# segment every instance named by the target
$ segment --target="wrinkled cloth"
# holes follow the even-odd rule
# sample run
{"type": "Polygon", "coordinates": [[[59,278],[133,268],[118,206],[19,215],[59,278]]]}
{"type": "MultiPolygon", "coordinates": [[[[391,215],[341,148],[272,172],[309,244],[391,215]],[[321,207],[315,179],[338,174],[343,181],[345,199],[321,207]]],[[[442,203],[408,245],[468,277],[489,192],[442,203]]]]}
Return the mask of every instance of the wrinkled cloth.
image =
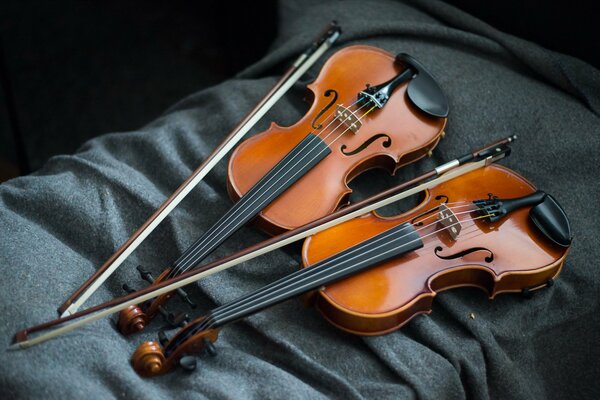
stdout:
{"type": "MultiPolygon", "coordinates": [[[[600,72],[583,62],[501,32],[447,4],[436,1],[395,2],[362,0],[341,2],[280,2],[279,35],[265,58],[224,83],[188,96],[139,131],[107,134],[85,144],[75,154],[53,157],[39,172],[0,184],[1,346],[8,347],[15,331],[56,317],[56,309],[172,193],[276,81],[279,75],[330,19],[337,19],[344,32],[339,41],[251,132],[266,130],[270,121],[291,126],[308,108],[300,99],[327,57],[346,45],[365,44],[413,55],[435,76],[448,97],[451,111],[446,136],[430,158],[401,170],[395,178],[377,170],[354,183],[354,200],[505,135],[518,134],[513,153],[504,163],[559,200],[569,216],[575,239],[562,273],[553,287],[536,292],[530,300],[514,294],[501,295],[491,302],[479,289],[467,288],[444,292],[436,298],[431,315],[419,315],[402,329],[384,336],[361,338],[340,331],[298,301],[290,301],[224,328],[216,345],[218,356],[201,358],[196,373],[178,371],[151,379],[139,378],[130,365],[131,354],[142,341],[154,339],[162,323],[156,320],[143,333],[123,338],[107,318],[27,350],[0,353],[0,391],[4,398],[288,398],[560,399],[567,398],[600,398],[600,335],[598,247],[599,196],[597,157],[599,153],[600,72]]],[[[140,263],[156,275],[224,213],[231,204],[226,191],[226,162],[222,161],[108,281],[89,299],[89,306],[122,295],[121,283],[143,287],[134,266],[140,263]]],[[[199,307],[190,314],[196,316],[298,269],[298,247],[276,252],[212,276],[188,288],[199,307]]],[[[252,226],[242,228],[210,258],[229,254],[265,238],[252,226]]],[[[168,307],[185,311],[185,306],[174,299],[168,307]]]]}

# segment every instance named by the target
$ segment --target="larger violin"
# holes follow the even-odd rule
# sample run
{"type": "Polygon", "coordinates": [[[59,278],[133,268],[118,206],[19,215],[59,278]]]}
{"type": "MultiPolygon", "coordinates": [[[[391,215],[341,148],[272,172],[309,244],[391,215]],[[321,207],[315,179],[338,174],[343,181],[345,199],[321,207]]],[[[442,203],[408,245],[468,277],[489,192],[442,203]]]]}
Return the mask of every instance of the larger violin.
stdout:
{"type": "Polygon", "coordinates": [[[443,183],[484,167],[511,154],[510,144],[517,138],[513,135],[499,140],[449,161],[386,190],[366,198],[302,226],[265,240],[221,259],[213,261],[195,269],[132,293],[63,317],[27,328],[16,333],[13,344],[9,348],[13,350],[27,348],[46,341],[76,329],[99,319],[126,309],[130,306],[150,300],[216,273],[228,269],[269,253],[292,243],[298,242],[320,232],[419,193],[427,191],[443,183]]]}
{"type": "MultiPolygon", "coordinates": [[[[316,80],[308,88],[313,95],[312,108],[292,127],[283,127],[273,124],[268,130],[249,139],[239,145],[231,156],[228,171],[228,188],[236,203],[155,280],[147,271],[140,269],[143,278],[154,284],[177,276],[195,267],[218,246],[253,217],[261,229],[272,234],[292,229],[329,214],[345,204],[351,191],[347,183],[368,169],[382,168],[394,173],[399,167],[424,157],[440,140],[445,126],[448,109],[446,98],[433,78],[420,63],[407,54],[392,55],[380,49],[367,46],[350,46],[335,53],[325,64],[316,80]]],[[[118,327],[125,334],[141,331],[157,313],[164,314],[172,325],[185,323],[186,314],[175,316],[167,312],[162,305],[174,294],[168,293],[138,306],[132,306],[120,314],[118,327]]],[[[182,299],[192,304],[186,294],[179,289],[182,299]]]]}
{"type": "Polygon", "coordinates": [[[320,232],[305,241],[302,252],[304,268],[235,301],[218,307],[188,324],[171,339],[162,338],[162,343],[146,342],[137,349],[132,358],[133,367],[142,375],[151,376],[167,372],[177,365],[190,369],[195,365],[190,355],[206,350],[212,353],[219,331],[224,325],[296,296],[308,293],[319,312],[330,322],[343,330],[361,335],[377,335],[396,330],[418,314],[430,312],[433,298],[441,291],[462,286],[474,286],[485,290],[491,299],[500,293],[539,289],[549,284],[561,271],[573,237],[566,213],[552,196],[537,189],[524,178],[505,167],[491,165],[443,183],[423,193],[424,200],[414,209],[395,217],[387,218],[371,213],[320,232]]]}

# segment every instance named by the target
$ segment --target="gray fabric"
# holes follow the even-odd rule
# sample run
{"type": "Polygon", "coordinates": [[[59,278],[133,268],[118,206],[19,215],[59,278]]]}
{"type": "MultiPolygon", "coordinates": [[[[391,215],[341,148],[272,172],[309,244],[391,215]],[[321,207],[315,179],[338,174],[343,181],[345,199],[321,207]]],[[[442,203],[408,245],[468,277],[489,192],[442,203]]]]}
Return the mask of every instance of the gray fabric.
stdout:
{"type": "MultiPolygon", "coordinates": [[[[599,398],[599,363],[600,353],[598,299],[600,280],[597,271],[599,210],[596,159],[599,147],[600,72],[581,62],[502,33],[445,4],[432,1],[401,3],[363,0],[343,2],[283,2],[280,7],[280,33],[269,56],[234,79],[184,99],[158,119],[137,132],[109,134],[85,144],[75,155],[54,157],[37,173],[0,185],[0,249],[2,312],[2,345],[7,347],[15,330],[55,317],[55,308],[99,266],[189,174],[276,79],[277,74],[331,17],[339,21],[345,32],[335,49],[358,42],[414,55],[437,77],[450,100],[451,114],[446,136],[432,158],[402,171],[397,178],[373,172],[355,184],[366,194],[505,134],[516,133],[521,138],[507,164],[558,199],[569,214],[576,239],[558,284],[525,300],[517,295],[504,295],[491,302],[477,289],[452,290],[438,296],[431,316],[419,316],[399,331],[381,337],[361,338],[340,332],[297,301],[291,301],[225,328],[217,344],[219,356],[202,360],[196,373],[177,372],[154,379],[140,379],[129,365],[130,356],[140,342],[156,337],[157,321],[143,334],[123,339],[106,319],[52,341],[24,351],[0,353],[0,392],[10,397],[63,398],[324,398],[517,398],[599,398]]],[[[157,274],[230,206],[225,190],[226,166],[222,162],[91,300],[93,304],[122,294],[121,282],[141,284],[133,267],[139,262],[157,274]]],[[[280,251],[205,280],[189,289],[203,312],[297,269],[297,253],[280,251]]],[[[305,89],[303,80],[268,115],[254,131],[264,130],[271,119],[285,126],[297,120],[307,108],[299,100],[305,89]]],[[[250,226],[241,230],[216,253],[221,256],[260,240],[263,236],[250,226]]],[[[324,60],[310,71],[313,78],[324,60]]]]}

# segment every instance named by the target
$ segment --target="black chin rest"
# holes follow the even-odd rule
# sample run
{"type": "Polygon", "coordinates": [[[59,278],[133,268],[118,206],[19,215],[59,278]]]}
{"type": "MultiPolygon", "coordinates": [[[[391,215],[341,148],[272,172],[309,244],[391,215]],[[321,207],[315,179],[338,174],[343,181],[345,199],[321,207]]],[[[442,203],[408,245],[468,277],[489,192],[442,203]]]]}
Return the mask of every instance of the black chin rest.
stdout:
{"type": "Polygon", "coordinates": [[[407,89],[407,94],[412,103],[427,114],[437,117],[445,118],[448,116],[449,108],[448,102],[443,92],[431,74],[429,74],[423,65],[411,56],[405,53],[401,53],[396,56],[396,62],[400,62],[404,64],[409,65],[416,75],[410,82],[407,89]]]}
{"type": "Polygon", "coordinates": [[[549,239],[560,246],[569,247],[572,241],[572,235],[569,221],[563,209],[551,195],[547,194],[542,201],[530,210],[529,216],[540,231],[549,239]]]}

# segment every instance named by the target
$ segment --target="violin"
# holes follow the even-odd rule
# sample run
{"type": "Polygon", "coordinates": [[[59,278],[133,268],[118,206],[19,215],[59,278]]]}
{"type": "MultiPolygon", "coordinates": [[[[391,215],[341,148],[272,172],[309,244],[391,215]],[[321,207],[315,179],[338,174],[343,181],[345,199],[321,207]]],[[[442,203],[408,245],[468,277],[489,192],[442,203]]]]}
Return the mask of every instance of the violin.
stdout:
{"type": "MultiPolygon", "coordinates": [[[[351,190],[347,183],[369,169],[380,168],[393,173],[402,166],[428,155],[443,136],[448,114],[448,102],[436,81],[418,61],[406,54],[392,55],[380,49],[368,46],[349,46],[335,53],[324,65],[318,77],[308,88],[313,100],[310,109],[297,123],[289,127],[282,127],[273,123],[268,130],[242,142],[231,155],[228,167],[228,190],[235,203],[213,226],[208,229],[168,268],[156,279],[142,268],[138,267],[142,277],[152,285],[174,278],[198,266],[201,261],[243,225],[253,219],[261,230],[273,235],[299,227],[333,212],[347,203],[351,190]]],[[[175,293],[165,293],[157,298],[125,309],[119,316],[118,326],[123,335],[141,331],[156,314],[163,314],[171,325],[176,326],[187,323],[187,314],[174,315],[165,311],[164,304],[175,293]]],[[[194,306],[186,293],[179,288],[177,292],[189,305],[194,306]]],[[[135,290],[125,287],[130,293],[135,290]]]]}
{"type": "Polygon", "coordinates": [[[194,369],[195,361],[192,355],[202,352],[215,353],[214,343],[222,326],[296,296],[304,295],[329,322],[340,329],[359,335],[380,335],[396,330],[419,314],[430,313],[433,299],[441,291],[464,286],[474,286],[484,290],[492,298],[501,293],[529,291],[549,286],[561,271],[572,240],[571,228],[564,210],[551,195],[537,189],[527,180],[508,168],[497,165],[489,165],[437,185],[422,193],[423,198],[418,206],[398,216],[384,217],[372,212],[322,231],[305,240],[302,251],[303,268],[279,280],[236,300],[218,307],[189,323],[170,339],[162,337],[161,342],[144,342],[132,356],[133,367],[142,376],[152,376],[168,372],[178,365],[188,369],[194,369]]]}
{"type": "Polygon", "coordinates": [[[436,187],[443,183],[459,177],[503,159],[511,154],[511,143],[516,139],[516,135],[511,135],[448,161],[411,179],[354,203],[302,226],[267,239],[225,257],[138,291],[48,322],[29,327],[16,333],[10,350],[25,349],[79,328],[99,319],[126,309],[132,305],[142,303],[197,281],[203,278],[225,270],[269,253],[290,244],[295,243],[342,223],[357,218],[391,204],[436,187]]]}

